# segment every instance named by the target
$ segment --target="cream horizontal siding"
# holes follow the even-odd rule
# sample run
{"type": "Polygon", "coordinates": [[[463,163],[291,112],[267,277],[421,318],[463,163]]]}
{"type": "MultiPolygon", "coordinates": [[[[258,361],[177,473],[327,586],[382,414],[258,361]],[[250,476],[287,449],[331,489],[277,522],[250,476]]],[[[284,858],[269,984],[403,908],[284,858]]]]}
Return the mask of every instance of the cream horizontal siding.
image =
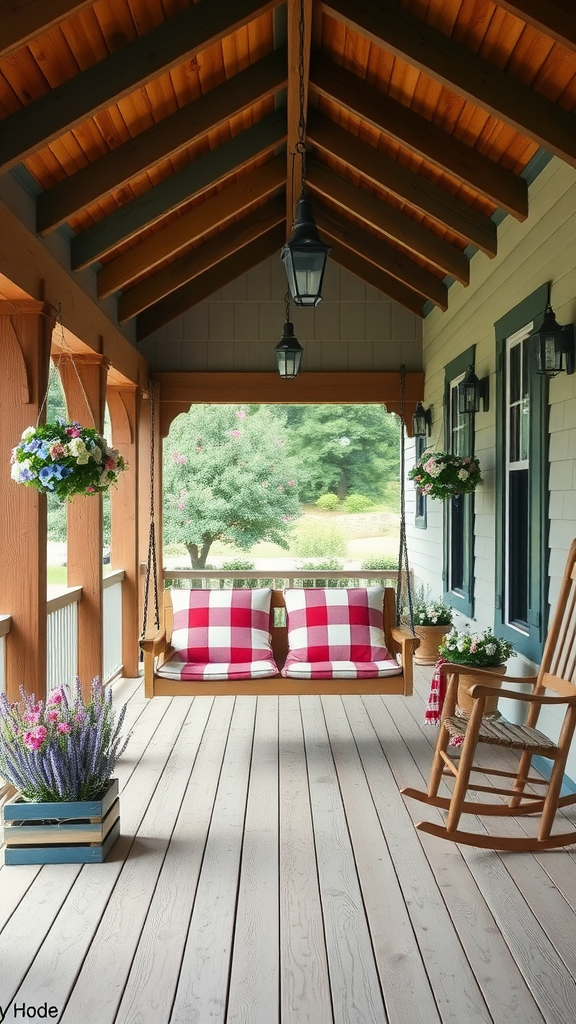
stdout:
{"type": "MultiPolygon", "coordinates": [[[[270,371],[276,368],[274,349],[281,337],[285,314],[285,296],[287,285],[284,267],[278,255],[249,271],[140,343],[139,349],[154,369],[168,371],[270,371]]],[[[304,349],[302,371],[378,371],[397,370],[403,363],[409,371],[422,370],[422,320],[329,260],[326,270],[322,301],[315,309],[300,309],[291,304],[291,317],[297,337],[304,349]]]]}
{"type": "MultiPolygon", "coordinates": [[[[471,260],[471,282],[468,288],[456,283],[449,289],[449,309],[444,314],[435,309],[424,321],[423,356],[426,379],[425,404],[435,406],[431,446],[443,447],[442,408],[445,365],[470,346],[476,345],[476,371],[479,377],[490,376],[490,410],[476,415],[475,451],[480,460],[484,482],[476,494],[475,539],[475,622],[482,628],[493,625],[495,574],[495,346],[494,323],[543,283],[551,281],[551,301],[559,323],[576,323],[576,171],[554,158],[530,187],[530,213],[523,225],[508,216],[498,228],[498,256],[491,260],[479,252],[471,260]]],[[[576,534],[576,375],[563,374],[550,381],[550,465],[549,474],[550,520],[549,601],[553,610],[569,545],[576,534]]],[[[407,531],[412,566],[416,575],[438,594],[442,591],[442,504],[428,500],[428,531],[419,531],[409,521],[407,531]]],[[[556,725],[552,716],[542,717],[542,727],[554,732],[556,725]]],[[[576,751],[567,766],[570,777],[576,781],[576,751]]]]}

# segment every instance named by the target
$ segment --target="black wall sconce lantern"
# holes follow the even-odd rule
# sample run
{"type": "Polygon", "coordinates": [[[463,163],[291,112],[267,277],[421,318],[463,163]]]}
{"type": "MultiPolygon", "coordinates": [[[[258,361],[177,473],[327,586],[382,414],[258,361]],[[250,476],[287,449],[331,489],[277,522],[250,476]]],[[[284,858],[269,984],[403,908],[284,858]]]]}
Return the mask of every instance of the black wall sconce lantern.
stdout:
{"type": "Polygon", "coordinates": [[[536,373],[544,376],[553,377],[566,370],[567,374],[573,374],[575,370],[575,351],[574,328],[573,324],[559,325],[549,302],[541,324],[531,336],[535,341],[536,373]]]}
{"type": "Polygon", "coordinates": [[[423,437],[430,436],[432,424],[432,413],[431,408],[425,409],[421,402],[417,402],[412,421],[413,425],[413,437],[423,437]]]}
{"type": "Polygon", "coordinates": [[[489,411],[489,377],[487,376],[482,379],[478,378],[474,371],[474,368],[470,365],[467,369],[464,378],[457,386],[458,396],[458,412],[461,414],[474,414],[480,410],[480,401],[482,401],[483,411],[489,411]]]}
{"type": "Polygon", "coordinates": [[[299,42],[299,113],[298,132],[299,140],[295,148],[301,159],[301,193],[298,201],[296,217],[291,238],[282,249],[281,257],[285,266],[290,293],[295,305],[313,307],[320,303],[325,268],[330,247],[321,240],[316,227],[311,200],[306,197],[306,159],[305,136],[306,122],[304,104],[304,2],[301,0],[300,9],[299,42]]]}
{"type": "Polygon", "coordinates": [[[278,372],[281,377],[285,379],[293,379],[297,377],[304,351],[294,334],[294,327],[290,320],[290,306],[288,292],[285,297],[286,307],[286,319],[283,329],[283,335],[281,340],[275,349],[278,372]]]}

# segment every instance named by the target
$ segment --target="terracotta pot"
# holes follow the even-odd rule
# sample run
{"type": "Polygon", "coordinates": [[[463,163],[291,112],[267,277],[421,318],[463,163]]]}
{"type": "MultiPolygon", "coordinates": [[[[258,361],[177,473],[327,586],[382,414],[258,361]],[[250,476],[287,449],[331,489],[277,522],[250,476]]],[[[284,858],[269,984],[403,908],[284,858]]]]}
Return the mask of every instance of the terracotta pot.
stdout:
{"type": "MultiPolygon", "coordinates": [[[[506,665],[494,667],[485,667],[483,671],[495,673],[496,677],[493,681],[489,678],[478,673],[471,666],[469,672],[464,673],[459,676],[457,703],[458,708],[468,717],[472,712],[474,705],[474,701],[469,692],[472,686],[479,684],[490,686],[494,686],[497,690],[501,688],[502,682],[502,676],[506,670],[506,665]]],[[[488,697],[485,704],[484,717],[497,713],[499,696],[496,692],[495,697],[488,697]]]]}
{"type": "Polygon", "coordinates": [[[452,625],[414,625],[414,632],[420,640],[420,645],[414,654],[414,660],[416,664],[423,665],[430,665],[435,663],[438,658],[438,647],[447,633],[451,631],[452,625]]]}

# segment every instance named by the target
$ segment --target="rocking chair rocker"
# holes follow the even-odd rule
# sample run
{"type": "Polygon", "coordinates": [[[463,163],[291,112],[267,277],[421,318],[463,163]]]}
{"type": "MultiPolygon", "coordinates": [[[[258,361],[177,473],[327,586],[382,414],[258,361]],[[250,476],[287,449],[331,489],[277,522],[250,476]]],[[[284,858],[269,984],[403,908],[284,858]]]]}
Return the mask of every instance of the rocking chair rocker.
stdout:
{"type": "Polygon", "coordinates": [[[444,826],[430,822],[418,822],[417,829],[460,844],[490,849],[520,851],[551,849],[576,843],[576,830],[551,835],[557,809],[576,803],[576,793],[560,796],[565,767],[576,724],[576,539],[571,546],[564,573],[555,614],[549,630],[537,676],[519,678],[506,675],[504,683],[533,682],[532,693],[519,693],[512,689],[500,689],[499,695],[528,703],[529,708],[526,725],[516,725],[501,719],[483,718],[486,699],[495,692],[493,687],[476,684],[470,691],[475,703],[469,720],[455,715],[458,675],[470,667],[447,664],[442,666],[443,673],[449,677],[439,736],[433,760],[427,793],[410,788],[402,790],[403,794],[448,812],[444,826]],[[514,837],[470,832],[458,829],[462,813],[487,816],[541,815],[537,837],[514,837]],[[517,772],[474,764],[477,744],[491,744],[520,752],[517,772]],[[541,708],[547,705],[565,709],[558,741],[554,741],[536,728],[541,708]],[[514,780],[511,789],[470,784],[470,774],[475,771],[485,775],[514,780]],[[551,777],[547,780],[530,775],[532,755],[540,755],[552,761],[551,777]],[[485,803],[466,799],[468,791],[508,797],[508,802],[485,803]],[[453,775],[455,782],[451,797],[437,795],[443,777],[453,775]],[[450,739],[461,736],[460,758],[456,761],[447,752],[450,739]],[[545,786],[544,793],[533,788],[545,786]]]}

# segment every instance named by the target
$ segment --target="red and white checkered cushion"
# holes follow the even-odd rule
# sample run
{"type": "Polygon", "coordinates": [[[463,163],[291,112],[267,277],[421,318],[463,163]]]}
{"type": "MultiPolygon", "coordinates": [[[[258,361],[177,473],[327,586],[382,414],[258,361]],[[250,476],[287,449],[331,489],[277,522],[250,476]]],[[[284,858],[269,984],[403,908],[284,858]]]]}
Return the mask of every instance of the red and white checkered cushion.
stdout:
{"type": "Polygon", "coordinates": [[[383,630],[383,589],[379,587],[350,589],[296,589],[284,591],[288,622],[288,640],[289,652],[281,675],[293,678],[368,678],[399,674],[402,669],[386,648],[383,630]]]}
{"type": "Polygon", "coordinates": [[[270,622],[271,588],[252,589],[210,590],[191,590],[173,589],[171,593],[174,615],[174,623],[171,643],[175,653],[157,671],[157,675],[165,678],[186,680],[203,679],[237,679],[260,678],[279,674],[271,649],[270,622]]]}

